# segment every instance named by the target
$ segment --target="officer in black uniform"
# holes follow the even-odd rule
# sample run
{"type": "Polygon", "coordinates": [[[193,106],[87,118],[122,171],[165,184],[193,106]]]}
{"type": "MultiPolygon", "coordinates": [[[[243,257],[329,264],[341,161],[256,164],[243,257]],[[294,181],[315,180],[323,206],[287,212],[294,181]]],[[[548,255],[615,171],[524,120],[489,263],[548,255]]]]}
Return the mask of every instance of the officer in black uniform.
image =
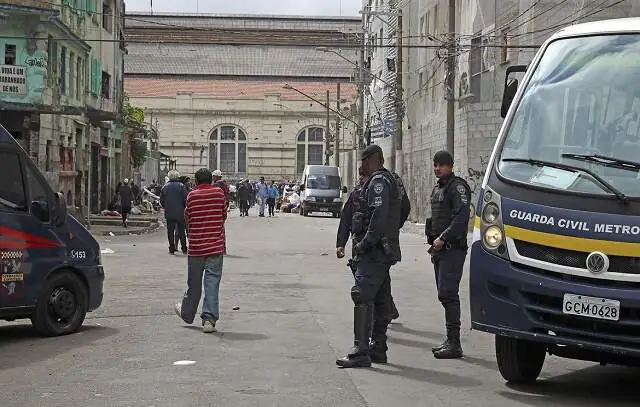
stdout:
{"type": "Polygon", "coordinates": [[[368,225],[361,232],[354,236],[354,248],[356,267],[354,275],[355,283],[351,290],[351,296],[354,303],[354,347],[346,356],[336,361],[337,366],[348,368],[353,367],[369,367],[372,362],[387,363],[387,341],[386,331],[390,321],[391,297],[391,282],[389,274],[390,267],[401,259],[399,240],[399,231],[402,195],[394,176],[383,167],[384,160],[381,148],[376,145],[371,145],[364,150],[361,157],[363,171],[368,178],[359,196],[361,200],[366,201],[365,209],[360,220],[354,215],[352,219],[352,230],[357,230],[362,225],[368,225]],[[373,306],[373,323],[370,313],[373,306]]]}
{"type": "Polygon", "coordinates": [[[431,219],[427,219],[425,231],[430,248],[431,259],[434,266],[438,297],[445,311],[446,331],[446,340],[439,346],[432,348],[434,356],[439,359],[450,359],[461,358],[463,354],[460,339],[460,309],[459,288],[468,247],[467,242],[468,224],[470,216],[470,209],[471,191],[466,181],[453,173],[453,158],[448,151],[439,151],[434,155],[433,162],[435,176],[439,179],[431,194],[431,207],[432,215],[431,219]]]}

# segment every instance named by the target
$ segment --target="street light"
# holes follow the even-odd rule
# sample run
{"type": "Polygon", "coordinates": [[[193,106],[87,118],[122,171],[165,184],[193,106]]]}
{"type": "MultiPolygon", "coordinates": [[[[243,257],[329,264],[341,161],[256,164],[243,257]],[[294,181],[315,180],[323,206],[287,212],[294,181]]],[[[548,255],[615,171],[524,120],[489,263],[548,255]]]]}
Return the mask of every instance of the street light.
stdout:
{"type": "Polygon", "coordinates": [[[359,69],[366,72],[370,76],[379,80],[383,83],[390,87],[395,89],[396,85],[390,83],[385,80],[381,77],[377,75],[372,73],[365,68],[360,66],[355,62],[342,55],[341,52],[333,50],[327,47],[316,47],[315,50],[323,52],[329,52],[334,54],[338,56],[342,59],[357,67],[359,69]]]}
{"type": "Polygon", "coordinates": [[[307,94],[286,83],[283,86],[284,89],[292,90],[319,104],[320,105],[325,108],[336,114],[343,119],[352,123],[359,128],[363,128],[359,124],[349,118],[338,111],[332,108],[326,104],[307,94]]]}

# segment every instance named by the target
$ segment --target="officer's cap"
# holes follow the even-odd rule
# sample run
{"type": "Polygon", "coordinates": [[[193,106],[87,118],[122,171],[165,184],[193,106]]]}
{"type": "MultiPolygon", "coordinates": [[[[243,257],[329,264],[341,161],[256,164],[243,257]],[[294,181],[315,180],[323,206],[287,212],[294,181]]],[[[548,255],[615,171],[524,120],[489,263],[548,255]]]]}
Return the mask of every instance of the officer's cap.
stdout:
{"type": "Polygon", "coordinates": [[[445,165],[453,166],[454,162],[452,155],[447,151],[443,150],[435,153],[433,160],[434,164],[445,165]]]}
{"type": "Polygon", "coordinates": [[[361,160],[365,160],[374,155],[379,154],[380,157],[383,157],[383,152],[380,146],[379,145],[371,144],[365,148],[361,154],[361,160]]]}

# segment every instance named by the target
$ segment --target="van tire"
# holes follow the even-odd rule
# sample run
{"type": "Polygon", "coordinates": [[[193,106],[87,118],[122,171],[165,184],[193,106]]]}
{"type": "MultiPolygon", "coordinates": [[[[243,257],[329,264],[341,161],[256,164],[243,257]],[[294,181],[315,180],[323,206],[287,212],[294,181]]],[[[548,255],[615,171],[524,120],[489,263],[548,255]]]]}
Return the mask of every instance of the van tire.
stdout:
{"type": "Polygon", "coordinates": [[[88,291],[83,281],[71,271],[62,271],[55,273],[48,277],[37,300],[36,306],[32,318],[32,323],[37,332],[44,336],[52,337],[70,334],[76,332],[83,324],[88,308],[88,291]]]}
{"type": "Polygon", "coordinates": [[[499,335],[495,335],[495,348],[498,367],[502,376],[507,382],[515,384],[531,384],[536,381],[542,369],[546,355],[546,348],[543,344],[499,335]]]}

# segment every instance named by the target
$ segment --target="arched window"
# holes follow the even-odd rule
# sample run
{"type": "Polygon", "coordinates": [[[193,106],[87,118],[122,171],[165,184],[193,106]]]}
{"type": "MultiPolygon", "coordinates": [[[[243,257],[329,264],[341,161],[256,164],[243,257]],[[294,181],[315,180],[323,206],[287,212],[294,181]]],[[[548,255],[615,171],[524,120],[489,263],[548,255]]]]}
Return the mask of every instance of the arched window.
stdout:
{"type": "Polygon", "coordinates": [[[308,127],[300,132],[297,137],[297,173],[300,174],[304,172],[305,165],[323,165],[324,149],[324,135],[325,129],[321,127],[308,127]]]}
{"type": "Polygon", "coordinates": [[[234,125],[223,125],[216,128],[210,133],[209,140],[209,167],[212,171],[219,168],[223,173],[228,174],[246,173],[246,157],[247,153],[246,146],[246,135],[242,129],[234,125]]]}

